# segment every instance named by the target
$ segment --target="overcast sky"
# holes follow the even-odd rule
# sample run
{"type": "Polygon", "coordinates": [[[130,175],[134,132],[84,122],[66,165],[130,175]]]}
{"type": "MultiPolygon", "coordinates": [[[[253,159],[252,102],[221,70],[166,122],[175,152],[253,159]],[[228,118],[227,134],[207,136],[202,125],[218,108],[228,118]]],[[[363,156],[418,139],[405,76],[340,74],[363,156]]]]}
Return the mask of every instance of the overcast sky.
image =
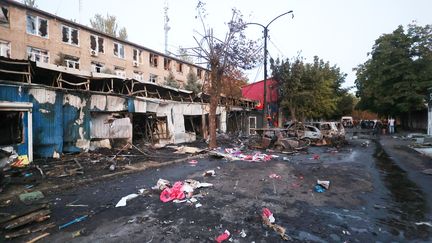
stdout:
{"type": "MultiPolygon", "coordinates": [[[[223,34],[226,27],[225,23],[230,19],[232,7],[242,12],[247,22],[257,22],[265,25],[275,17],[286,11],[294,10],[294,18],[287,16],[282,17],[271,24],[269,28],[270,40],[268,44],[269,53],[271,57],[291,58],[300,54],[310,62],[315,55],[340,67],[343,72],[348,74],[344,87],[354,85],[355,75],[352,71],[353,68],[367,60],[367,54],[371,49],[374,42],[381,34],[392,32],[399,25],[405,26],[414,20],[420,25],[432,24],[432,0],[270,0],[207,0],[207,24],[215,29],[217,33],[223,34]]],[[[95,13],[116,15],[120,25],[127,28],[130,41],[163,52],[164,48],[164,0],[120,0],[36,0],[36,4],[41,9],[68,19],[74,19],[82,24],[89,25],[89,20],[95,13]],[[79,1],[82,7],[80,16],[79,1]]],[[[201,24],[195,17],[197,0],[167,0],[169,5],[169,24],[170,28],[168,40],[168,47],[171,52],[177,52],[179,46],[188,47],[194,46],[193,36],[202,32],[201,24]]],[[[249,82],[255,82],[263,79],[263,65],[248,72],[249,82]]],[[[263,36],[262,28],[255,26],[250,26],[247,32],[248,38],[257,39],[263,36]]]]}

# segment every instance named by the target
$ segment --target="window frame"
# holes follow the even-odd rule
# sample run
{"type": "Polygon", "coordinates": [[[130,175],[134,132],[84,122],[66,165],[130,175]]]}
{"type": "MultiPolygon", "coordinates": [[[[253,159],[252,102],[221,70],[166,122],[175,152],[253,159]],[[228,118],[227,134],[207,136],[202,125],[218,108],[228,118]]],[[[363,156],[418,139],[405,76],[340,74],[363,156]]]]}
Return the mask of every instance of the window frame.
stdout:
{"type": "Polygon", "coordinates": [[[133,71],[134,76],[132,77],[136,80],[139,81],[143,81],[144,79],[144,77],[143,72],[137,71],[133,71]],[[140,78],[137,78],[138,77],[140,78]]]}
{"type": "Polygon", "coordinates": [[[101,53],[105,54],[105,43],[104,38],[97,35],[91,34],[90,35],[90,50],[93,50],[91,46],[91,38],[92,36],[95,37],[96,49],[94,51],[98,52],[96,53],[101,53]],[[102,41],[102,49],[101,51],[99,40],[101,39],[102,41]]]}
{"type": "Polygon", "coordinates": [[[33,47],[31,46],[27,46],[27,55],[29,59],[36,62],[50,63],[50,58],[49,51],[47,50],[42,49],[33,47]],[[47,61],[39,61],[36,60],[36,56],[39,56],[39,59],[43,58],[43,60],[46,58],[47,61]],[[46,54],[41,54],[42,52],[46,52],[46,54]],[[33,60],[33,56],[35,57],[34,60],[33,60]]]}
{"type": "Polygon", "coordinates": [[[102,71],[105,67],[105,64],[104,63],[96,62],[92,61],[91,64],[91,71],[94,72],[98,73],[102,73],[102,71]],[[96,70],[99,69],[99,71],[96,70]],[[100,66],[97,66],[98,65],[100,66]]]}
{"type": "Polygon", "coordinates": [[[0,56],[8,58],[12,57],[11,56],[11,43],[10,41],[0,40],[0,56]],[[8,47],[4,49],[6,49],[6,54],[8,55],[4,56],[1,54],[3,54],[3,50],[2,46],[6,46],[8,47]]]}
{"type": "Polygon", "coordinates": [[[26,33],[30,35],[37,36],[43,38],[49,39],[49,23],[48,19],[41,17],[37,15],[33,15],[28,13],[26,15],[26,33]],[[28,25],[29,16],[33,17],[35,21],[35,32],[37,33],[33,33],[29,32],[28,25]],[[39,34],[40,24],[40,20],[45,20],[46,22],[46,36],[43,36],[39,34]]]}
{"type": "Polygon", "coordinates": [[[126,72],[125,68],[115,66],[114,69],[114,71],[115,75],[121,78],[126,79],[126,72]]]}
{"type": "Polygon", "coordinates": [[[158,68],[156,67],[158,67],[158,63],[159,55],[158,55],[154,53],[150,53],[149,57],[149,61],[150,67],[158,68]]]}
{"type": "Polygon", "coordinates": [[[118,58],[122,59],[126,59],[125,46],[125,45],[118,42],[113,42],[113,52],[114,56],[116,56],[118,58]],[[123,57],[120,56],[120,51],[119,46],[122,46],[123,48],[123,57]],[[118,55],[116,55],[115,51],[115,47],[117,44],[118,55]]]}
{"type": "Polygon", "coordinates": [[[149,76],[149,82],[153,83],[157,83],[157,81],[158,75],[150,73],[149,76]]]}
{"type": "Polygon", "coordinates": [[[142,51],[141,50],[137,48],[133,48],[132,51],[132,57],[134,58],[132,58],[134,62],[138,62],[136,63],[141,64],[142,62],[142,57],[141,59],[142,53],[142,51]],[[136,51],[136,55],[135,54],[136,51]],[[136,56],[136,60],[135,59],[136,56]]]}
{"type": "Polygon", "coordinates": [[[66,25],[63,25],[62,23],[61,27],[62,39],[62,43],[65,43],[70,45],[79,47],[79,29],[66,25]],[[72,30],[76,30],[77,32],[77,38],[78,44],[72,43],[72,30]],[[65,42],[63,39],[63,29],[66,28],[68,29],[68,42],[65,42]]]}

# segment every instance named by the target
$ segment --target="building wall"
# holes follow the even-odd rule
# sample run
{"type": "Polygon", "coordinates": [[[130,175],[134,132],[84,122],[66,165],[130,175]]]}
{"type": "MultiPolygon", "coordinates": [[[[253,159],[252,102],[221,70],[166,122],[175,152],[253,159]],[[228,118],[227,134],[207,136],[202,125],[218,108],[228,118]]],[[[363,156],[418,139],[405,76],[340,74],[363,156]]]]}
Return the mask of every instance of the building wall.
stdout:
{"type": "MultiPolygon", "coordinates": [[[[6,6],[9,11],[9,27],[0,24],[0,40],[10,42],[11,51],[10,52],[12,59],[27,59],[27,47],[29,46],[49,51],[49,62],[55,65],[55,60],[59,58],[60,53],[71,56],[78,57],[80,62],[80,70],[91,71],[91,62],[96,62],[103,63],[104,67],[114,71],[115,67],[119,67],[125,70],[127,78],[134,78],[134,71],[143,73],[143,81],[148,81],[150,74],[158,75],[157,83],[164,84],[164,77],[169,76],[169,71],[164,69],[164,58],[169,58],[171,60],[171,70],[177,80],[183,85],[186,83],[188,74],[191,69],[196,75],[198,69],[204,70],[201,67],[169,57],[134,44],[130,42],[125,42],[115,38],[102,34],[69,21],[54,17],[41,11],[35,11],[32,9],[24,7],[16,3],[11,3],[1,2],[0,6],[6,6]],[[44,18],[48,20],[48,38],[42,37],[36,35],[28,34],[26,28],[27,21],[26,19],[27,13],[44,18]],[[77,46],[66,43],[62,41],[62,25],[73,27],[79,30],[79,45],[77,46]],[[90,54],[90,37],[92,34],[104,38],[104,53],[100,53],[95,57],[90,54]],[[125,46],[125,58],[120,58],[114,55],[114,42],[120,43],[125,46]],[[138,67],[134,67],[133,62],[133,49],[137,49],[141,51],[141,62],[138,67]],[[158,66],[153,68],[150,64],[150,53],[159,55],[157,59],[158,66]],[[177,66],[182,64],[182,72],[177,72],[177,66]]],[[[203,82],[204,76],[198,81],[203,82]]]]}

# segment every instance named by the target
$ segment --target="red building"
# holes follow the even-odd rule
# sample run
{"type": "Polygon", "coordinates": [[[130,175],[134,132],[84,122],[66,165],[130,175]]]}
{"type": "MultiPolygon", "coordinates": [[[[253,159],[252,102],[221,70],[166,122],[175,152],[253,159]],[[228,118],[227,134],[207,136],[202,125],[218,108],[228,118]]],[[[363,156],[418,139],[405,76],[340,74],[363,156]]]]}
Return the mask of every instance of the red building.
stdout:
{"type": "MultiPolygon", "coordinates": [[[[266,83],[267,89],[267,93],[266,98],[268,115],[270,115],[271,123],[272,127],[278,127],[278,116],[279,118],[278,109],[279,111],[278,102],[278,82],[272,78],[268,78],[266,83]]],[[[243,97],[250,99],[259,101],[259,106],[256,108],[262,111],[264,102],[264,80],[256,82],[246,85],[242,87],[242,93],[243,97]]]]}

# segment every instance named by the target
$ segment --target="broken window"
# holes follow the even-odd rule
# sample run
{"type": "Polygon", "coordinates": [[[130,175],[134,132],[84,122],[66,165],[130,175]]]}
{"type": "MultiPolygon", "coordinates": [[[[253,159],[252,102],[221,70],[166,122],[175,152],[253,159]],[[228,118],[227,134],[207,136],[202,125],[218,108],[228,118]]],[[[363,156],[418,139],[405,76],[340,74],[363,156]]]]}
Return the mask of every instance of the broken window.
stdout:
{"type": "Polygon", "coordinates": [[[64,65],[69,68],[79,69],[79,58],[77,57],[69,56],[65,56],[64,59],[64,65]]]}
{"type": "Polygon", "coordinates": [[[168,125],[167,121],[167,117],[166,116],[164,117],[157,117],[156,120],[156,126],[153,132],[154,137],[158,138],[159,139],[168,139],[169,137],[168,125]]]}
{"type": "Polygon", "coordinates": [[[36,35],[38,36],[47,38],[48,36],[48,20],[41,17],[28,14],[27,15],[27,22],[26,27],[28,35],[29,34],[36,35]]]}
{"type": "Polygon", "coordinates": [[[66,26],[62,26],[62,41],[69,44],[75,45],[79,45],[79,41],[78,30],[74,28],[66,26]]]}
{"type": "Polygon", "coordinates": [[[125,79],[126,77],[126,73],[124,68],[118,67],[114,67],[114,71],[116,76],[120,77],[125,79]]]}
{"type": "Polygon", "coordinates": [[[137,63],[138,64],[142,63],[141,62],[141,51],[137,49],[133,49],[133,61],[137,63]]]}
{"type": "Polygon", "coordinates": [[[134,71],[134,79],[139,81],[143,81],[144,77],[143,79],[143,73],[142,72],[134,71]]]}
{"type": "Polygon", "coordinates": [[[200,115],[191,116],[187,115],[184,115],[184,119],[185,131],[194,133],[199,136],[202,136],[202,116],[200,115]]]}
{"type": "Polygon", "coordinates": [[[155,67],[159,66],[158,65],[158,55],[151,53],[150,54],[150,58],[149,60],[150,66],[155,67]]]}
{"type": "Polygon", "coordinates": [[[104,67],[105,66],[101,63],[95,62],[91,62],[92,71],[94,72],[101,73],[104,67]]]}
{"type": "Polygon", "coordinates": [[[0,111],[0,124],[2,124],[0,127],[0,145],[7,145],[18,144],[23,142],[23,112],[15,111],[0,111]]]}
{"type": "Polygon", "coordinates": [[[0,40],[0,56],[10,58],[10,42],[0,40]]]}
{"type": "Polygon", "coordinates": [[[199,68],[197,68],[197,75],[198,79],[202,79],[202,72],[203,70],[199,68]]]}
{"type": "Polygon", "coordinates": [[[255,134],[256,134],[256,131],[254,130],[257,126],[257,121],[255,116],[251,116],[250,118],[249,116],[249,133],[250,135],[255,134]]]}
{"type": "Polygon", "coordinates": [[[49,63],[49,54],[47,50],[40,49],[32,47],[28,47],[27,50],[27,52],[29,60],[36,62],[40,62],[49,63]]]}
{"type": "Polygon", "coordinates": [[[177,65],[177,72],[182,73],[183,71],[183,64],[178,62],[177,65]]]}
{"type": "Polygon", "coordinates": [[[9,27],[9,12],[7,7],[3,6],[1,6],[0,13],[0,25],[5,27],[9,27]]]}
{"type": "Polygon", "coordinates": [[[150,74],[149,77],[149,82],[156,83],[157,81],[158,76],[154,74],[150,74]]]}
{"type": "Polygon", "coordinates": [[[116,57],[123,58],[124,60],[125,56],[124,45],[119,43],[114,43],[114,54],[116,57]]]}
{"type": "Polygon", "coordinates": [[[90,35],[90,46],[91,50],[95,51],[96,52],[104,53],[104,39],[101,37],[94,35],[90,35]]]}
{"type": "Polygon", "coordinates": [[[170,70],[171,68],[171,59],[167,58],[164,58],[164,69],[166,70],[170,70]]]}

